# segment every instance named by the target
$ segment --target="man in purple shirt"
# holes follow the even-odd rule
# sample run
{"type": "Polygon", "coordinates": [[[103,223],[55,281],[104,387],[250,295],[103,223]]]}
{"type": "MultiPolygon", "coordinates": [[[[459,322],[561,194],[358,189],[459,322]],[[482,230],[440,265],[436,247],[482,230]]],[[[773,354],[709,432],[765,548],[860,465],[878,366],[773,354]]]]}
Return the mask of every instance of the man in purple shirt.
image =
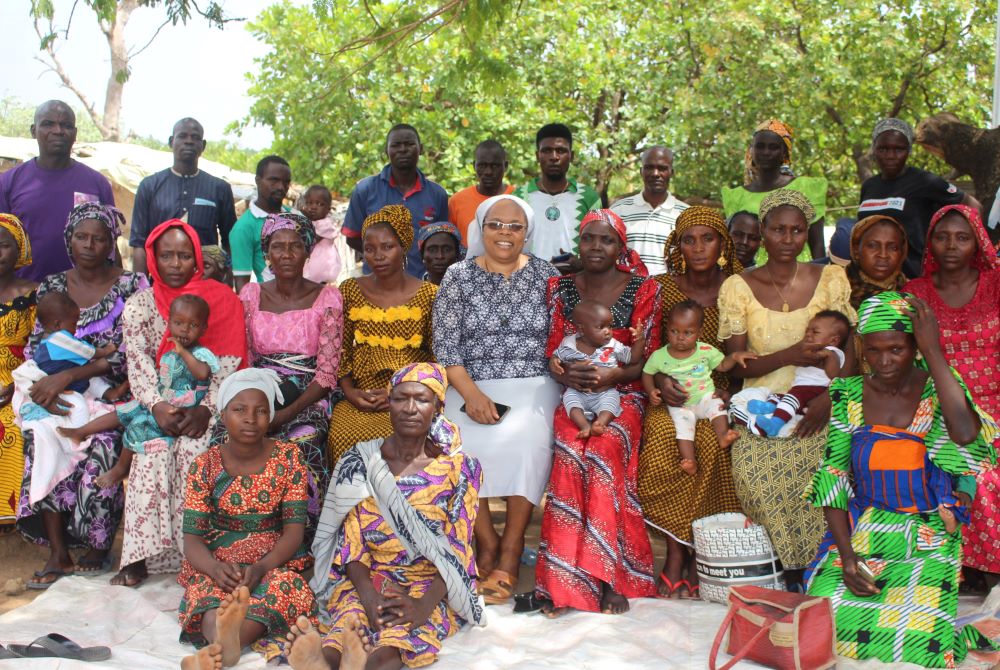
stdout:
{"type": "Polygon", "coordinates": [[[51,274],[68,270],[71,266],[63,237],[68,215],[74,206],[86,202],[115,205],[110,182],[102,174],[70,158],[76,136],[75,114],[65,102],[50,99],[36,109],[30,130],[38,145],[38,157],[0,174],[0,212],[15,214],[23,223],[34,253],[34,262],[16,273],[20,277],[38,281],[51,274]]]}

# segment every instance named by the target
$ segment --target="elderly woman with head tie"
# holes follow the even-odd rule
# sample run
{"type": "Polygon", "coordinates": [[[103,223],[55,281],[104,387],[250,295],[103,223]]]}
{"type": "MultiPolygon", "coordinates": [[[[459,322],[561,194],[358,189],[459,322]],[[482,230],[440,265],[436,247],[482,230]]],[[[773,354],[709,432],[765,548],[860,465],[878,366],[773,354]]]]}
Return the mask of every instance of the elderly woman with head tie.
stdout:
{"type": "MultiPolygon", "coordinates": [[[[71,572],[100,572],[108,569],[107,560],[121,517],[125,494],[119,482],[109,482],[104,488],[97,482],[115,466],[121,452],[121,434],[117,430],[95,434],[69,475],[57,481],[33,481],[33,473],[58,471],[34,462],[52,455],[53,448],[36,448],[32,432],[25,435],[25,473],[18,515],[18,527],[29,540],[49,545],[50,557],[44,568],[30,584],[38,589],[71,572]],[[70,546],[87,546],[87,552],[74,564],[68,552],[70,546]],[[39,491],[38,484],[49,493],[37,500],[31,498],[30,490],[39,491]]],[[[40,284],[37,293],[39,298],[50,292],[66,293],[81,309],[75,335],[97,348],[112,345],[118,349],[108,356],[57,374],[46,376],[31,387],[30,400],[56,413],[63,411],[55,406],[59,395],[72,384],[99,380],[110,387],[103,397],[109,402],[128,398],[127,374],[123,343],[123,315],[126,300],[149,286],[143,275],[125,271],[113,264],[116,241],[125,218],[116,208],[87,202],[70,211],[64,238],[73,269],[49,276],[40,284]]],[[[41,339],[41,329],[37,326],[29,344],[36,347],[41,339]]],[[[105,412],[95,410],[92,418],[105,412]]]]}
{"type": "Polygon", "coordinates": [[[435,223],[422,227],[417,235],[417,244],[426,269],[425,279],[436,285],[440,285],[444,275],[448,268],[455,263],[464,259],[467,251],[461,240],[461,235],[455,224],[447,221],[435,223]]]}
{"type": "MultiPolygon", "coordinates": [[[[340,359],[343,303],[338,288],[304,279],[303,267],[316,240],[312,222],[296,212],[268,215],[262,227],[260,246],[275,278],[263,283],[248,282],[239,293],[245,314],[250,365],[273,370],[281,376],[283,397],[272,418],[269,433],[277,439],[285,440],[299,447],[309,472],[309,525],[306,536],[309,542],[328,482],[327,443],[330,411],[329,395],[337,386],[340,359]]],[[[217,424],[216,440],[221,437],[221,424],[217,424]]]]}
{"type": "MultiPolygon", "coordinates": [[[[823,223],[826,210],[827,180],[822,177],[797,177],[791,170],[794,132],[790,126],[776,119],[770,119],[758,125],[755,129],[749,146],[746,151],[744,185],[732,188],[722,188],[721,192],[724,210],[727,217],[742,211],[758,214],[763,198],[777,189],[790,189],[802,193],[812,204],[812,217],[808,224],[808,242],[800,253],[799,260],[806,261],[824,256],[823,223]]],[[[766,260],[766,250],[762,247],[757,252],[757,266],[766,260]]]]}
{"type": "Polygon", "coordinates": [[[129,491],[125,506],[125,528],[120,572],[111,580],[114,585],[134,586],[142,582],[149,572],[175,572],[180,568],[183,543],[183,508],[187,474],[192,461],[209,447],[212,424],[217,418],[216,399],[219,382],[244,365],[247,357],[243,307],[231,289],[218,281],[203,279],[203,262],[197,234],[188,224],[174,218],[156,226],[146,240],[146,252],[154,287],[138,292],[127,301],[123,317],[125,347],[128,357],[128,377],[135,400],[152,413],[156,423],[165,434],[177,438],[170,449],[151,449],[135,454],[129,478],[129,491]],[[174,407],[158,389],[158,369],[161,357],[174,347],[166,324],[174,298],[187,294],[197,295],[209,306],[208,323],[198,343],[219,358],[219,371],[211,376],[208,391],[201,403],[192,407],[174,407]]]}
{"type": "Polygon", "coordinates": [[[447,368],[451,384],[446,415],[461,428],[465,448],[482,463],[484,475],[483,509],[476,526],[477,565],[483,580],[482,589],[488,603],[503,603],[512,596],[519,572],[525,530],[548,482],[552,459],[552,418],[559,399],[558,385],[548,374],[546,343],[549,332],[549,312],[546,302],[546,282],[560,273],[549,263],[524,252],[525,244],[532,234],[533,212],[526,202],[514,196],[499,194],[479,204],[473,225],[481,231],[480,255],[454,264],[447,272],[434,305],[434,351],[438,362],[447,368]],[[506,497],[506,520],[502,538],[493,526],[487,498],[506,497]]]}
{"type": "MultiPolygon", "coordinates": [[[[668,547],[667,557],[658,579],[658,593],[664,597],[690,597],[699,591],[692,550],[693,546],[692,523],[696,519],[724,512],[734,512],[740,509],[732,479],[729,451],[721,448],[709,420],[697,422],[694,441],[698,455],[698,473],[693,477],[681,470],[677,456],[676,428],[665,405],[683,405],[688,395],[674,379],[667,377],[658,383],[665,404],[649,408],[644,422],[638,474],[638,490],[643,512],[650,526],[666,536],[668,547]]],[[[720,288],[727,278],[742,271],[722,214],[716,209],[694,206],[682,212],[664,250],[670,274],[655,277],[661,288],[662,301],[656,312],[665,316],[675,305],[692,300],[702,306],[704,316],[700,340],[722,350],[722,344],[718,339],[719,311],[717,304],[720,288]]],[[[714,373],[713,380],[717,390],[725,391],[730,384],[726,374],[714,373]]],[[[662,340],[666,326],[658,324],[662,340]]]]}
{"type": "Polygon", "coordinates": [[[11,214],[0,214],[0,534],[13,530],[24,469],[23,439],[11,404],[13,385],[12,371],[24,361],[24,348],[34,327],[37,283],[16,277],[14,271],[31,264],[32,256],[29,239],[19,219],[11,214]]]}
{"type": "Polygon", "coordinates": [[[320,650],[308,620],[301,618],[293,635],[290,660],[293,669],[422,667],[434,663],[444,641],[466,623],[485,624],[484,602],[476,591],[476,569],[472,543],[483,473],[476,458],[463,453],[459,429],[442,414],[448,381],[444,368],[432,363],[415,363],[396,372],[389,383],[388,400],[392,434],[356,445],[339,460],[328,491],[313,547],[317,570],[311,583],[320,603],[326,603],[331,625],[320,650]]]}
{"type": "Polygon", "coordinates": [[[552,321],[546,351],[552,358],[552,377],[580,394],[615,388],[620,396],[620,412],[599,435],[593,429],[586,438],[561,404],[554,416],[555,449],[543,518],[536,576],[536,592],[547,601],[543,609],[552,617],[567,608],[618,614],[629,610],[628,598],[654,596],[653,557],[638,500],[637,485],[641,431],[646,399],[638,382],[645,357],[659,346],[660,292],[657,282],[648,278],[646,269],[636,252],[627,248],[624,222],[612,210],[589,211],[580,224],[580,257],[584,269],[575,275],[548,279],[548,303],[552,321]],[[564,345],[586,335],[590,324],[581,324],[581,311],[573,312],[585,300],[602,307],[610,320],[610,336],[629,347],[638,336],[644,346],[641,354],[618,367],[600,367],[581,357],[559,359],[564,345]]]}
{"type": "Polygon", "coordinates": [[[808,593],[830,598],[835,612],[838,655],[891,663],[909,662],[927,667],[954,667],[962,661],[970,647],[990,644],[973,627],[957,630],[958,588],[963,550],[957,520],[968,517],[968,499],[960,500],[953,490],[955,478],[976,473],[996,462],[993,444],[998,426],[974,401],[960,375],[950,367],[941,349],[934,313],[925,301],[906,294],[883,292],[865,300],[860,306],[858,327],[871,374],[835,379],[829,388],[833,407],[823,459],[806,492],[806,499],[823,510],[828,528],[808,578],[808,593]]]}
{"type": "Polygon", "coordinates": [[[433,284],[414,278],[405,271],[406,255],[413,243],[414,233],[409,210],[401,205],[388,205],[365,219],[361,229],[363,257],[372,274],[346,280],[339,286],[343,297],[343,333],[339,375],[344,397],[334,406],[328,440],[330,463],[334,464],[354,444],[390,435],[392,428],[389,420],[386,384],[394,371],[411,363],[431,360],[431,309],[437,290],[433,284]]]}
{"type": "MultiPolygon", "coordinates": [[[[908,282],[904,288],[926,302],[934,312],[940,325],[939,340],[946,360],[964,379],[975,402],[993,417],[1000,417],[1000,261],[983,225],[978,210],[962,205],[949,205],[938,211],[931,220],[921,277],[908,282]]],[[[978,475],[978,492],[970,486],[974,499],[971,522],[966,530],[965,565],[996,576],[1000,569],[1000,473],[996,468],[978,475]]],[[[988,580],[993,583],[997,578],[991,575],[988,580]]]]}
{"type": "MultiPolygon", "coordinates": [[[[821,266],[797,261],[815,213],[808,199],[796,190],[778,189],[761,202],[762,241],[768,255],[766,263],[726,279],[719,292],[719,336],[729,352],[750,351],[759,357],[731,370],[730,374],[744,379],[743,395],[759,387],[770,393],[785,394],[792,386],[798,368],[821,366],[825,356],[825,344],[807,338],[807,326],[812,318],[824,310],[839,311],[849,324],[856,322],[856,312],[850,304],[850,287],[843,269],[836,265],[821,266]]],[[[731,449],[734,482],[742,508],[750,518],[766,528],[790,583],[796,584],[815,552],[822,533],[822,516],[800,498],[825,444],[823,432],[829,417],[829,394],[819,393],[803,405],[803,414],[791,437],[761,437],[746,431],[731,449]]],[[[745,408],[734,402],[730,413],[746,425],[749,419],[745,408]]],[[[853,355],[846,356],[845,372],[853,371],[853,355]]],[[[853,354],[850,338],[842,348],[853,354]]]]}

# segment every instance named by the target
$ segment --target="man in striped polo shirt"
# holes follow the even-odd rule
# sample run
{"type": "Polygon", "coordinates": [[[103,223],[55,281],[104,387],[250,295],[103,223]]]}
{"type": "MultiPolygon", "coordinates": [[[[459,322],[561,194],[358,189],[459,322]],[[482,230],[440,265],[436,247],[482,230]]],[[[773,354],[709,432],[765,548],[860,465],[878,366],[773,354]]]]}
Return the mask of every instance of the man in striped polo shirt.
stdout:
{"type": "Polygon", "coordinates": [[[621,217],[626,227],[628,246],[638,253],[651,275],[666,273],[664,249],[667,238],[674,228],[678,215],[689,206],[669,193],[669,185],[673,172],[673,155],[671,150],[664,146],[654,146],[641,153],[641,173],[644,185],[643,192],[618,200],[610,208],[621,217]]]}

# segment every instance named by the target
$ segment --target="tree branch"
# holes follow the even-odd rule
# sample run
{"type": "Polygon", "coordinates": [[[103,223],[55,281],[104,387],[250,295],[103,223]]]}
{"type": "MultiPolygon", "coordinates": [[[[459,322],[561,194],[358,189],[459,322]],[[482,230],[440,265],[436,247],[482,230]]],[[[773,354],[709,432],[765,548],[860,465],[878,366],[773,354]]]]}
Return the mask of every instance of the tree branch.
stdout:
{"type": "Polygon", "coordinates": [[[170,19],[168,18],[158,27],[152,36],[143,47],[134,52],[130,51],[128,54],[129,59],[135,58],[148,48],[156,38],[164,27],[165,27],[170,23],[170,19]]]}

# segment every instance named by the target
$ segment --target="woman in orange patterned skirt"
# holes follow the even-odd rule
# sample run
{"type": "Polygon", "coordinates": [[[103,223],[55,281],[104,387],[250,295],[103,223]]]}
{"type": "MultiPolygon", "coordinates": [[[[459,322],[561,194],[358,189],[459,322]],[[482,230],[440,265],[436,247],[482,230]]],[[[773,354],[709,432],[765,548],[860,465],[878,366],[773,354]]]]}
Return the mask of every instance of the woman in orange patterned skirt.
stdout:
{"type": "Polygon", "coordinates": [[[186,590],[179,608],[181,640],[202,647],[211,643],[210,652],[219,653],[224,667],[238,664],[242,648],[251,644],[269,660],[282,652],[277,640],[282,640],[298,617],[303,615],[315,623],[318,612],[313,594],[301,572],[311,564],[303,543],[307,506],[307,472],[300,450],[293,444],[266,438],[276,399],[282,401],[277,373],[267,369],[245,369],[229,376],[219,387],[218,402],[229,440],[195,458],[188,476],[184,516],[184,561],[178,581],[186,590]]]}

